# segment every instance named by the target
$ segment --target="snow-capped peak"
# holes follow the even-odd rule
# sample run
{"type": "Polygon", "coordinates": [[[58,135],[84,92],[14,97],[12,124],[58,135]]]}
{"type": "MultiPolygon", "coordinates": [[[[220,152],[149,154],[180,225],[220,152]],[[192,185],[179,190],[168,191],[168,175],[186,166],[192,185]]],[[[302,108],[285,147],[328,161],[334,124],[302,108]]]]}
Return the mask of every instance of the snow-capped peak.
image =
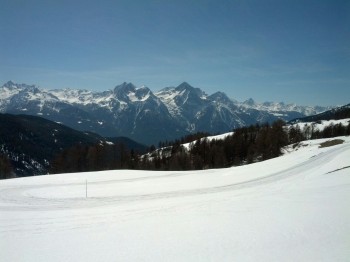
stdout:
{"type": "Polygon", "coordinates": [[[4,87],[10,88],[11,87],[15,87],[16,86],[15,83],[10,80],[11,81],[6,82],[4,85],[4,87]]]}
{"type": "Polygon", "coordinates": [[[182,82],[181,84],[177,86],[177,89],[181,90],[186,89],[192,89],[195,87],[192,87],[189,83],[185,82],[182,82]]]}
{"type": "Polygon", "coordinates": [[[257,103],[251,98],[250,98],[243,102],[244,105],[253,106],[257,103]]]}
{"type": "Polygon", "coordinates": [[[181,92],[181,94],[186,94],[186,95],[190,93],[196,96],[197,96],[202,99],[205,99],[207,96],[204,91],[203,92],[200,88],[196,88],[192,86],[186,82],[184,82],[175,88],[175,90],[181,92]]]}
{"type": "Polygon", "coordinates": [[[118,95],[122,93],[126,93],[133,92],[136,90],[136,86],[135,86],[131,83],[127,83],[125,82],[119,85],[114,88],[114,93],[118,95]]]}
{"type": "Polygon", "coordinates": [[[305,107],[292,104],[276,103],[272,102],[258,103],[251,99],[241,103],[229,98],[222,92],[217,92],[209,96],[202,90],[184,82],[176,87],[167,87],[154,94],[147,86],[137,87],[131,83],[125,82],[108,91],[97,92],[75,89],[63,89],[47,90],[31,85],[19,84],[9,81],[0,88],[0,112],[7,113],[22,113],[46,116],[54,121],[58,121],[71,127],[81,130],[87,130],[110,136],[115,135],[118,131],[120,135],[126,136],[139,133],[132,138],[142,142],[151,143],[145,137],[153,137],[155,143],[165,139],[174,139],[191,132],[203,131],[213,133],[230,131],[234,128],[259,122],[271,122],[279,118],[288,121],[295,118],[317,113],[327,108],[317,107],[305,107]],[[145,131],[145,123],[150,126],[150,121],[157,124],[160,130],[156,128],[149,132],[145,131]],[[96,125],[93,123],[108,123],[108,129],[106,124],[96,125]],[[147,115],[147,120],[141,118],[147,115]]]}
{"type": "Polygon", "coordinates": [[[228,96],[223,92],[217,92],[213,94],[208,97],[209,99],[214,101],[217,102],[221,102],[225,104],[229,103],[231,102],[232,104],[232,100],[228,98],[228,96]]]}

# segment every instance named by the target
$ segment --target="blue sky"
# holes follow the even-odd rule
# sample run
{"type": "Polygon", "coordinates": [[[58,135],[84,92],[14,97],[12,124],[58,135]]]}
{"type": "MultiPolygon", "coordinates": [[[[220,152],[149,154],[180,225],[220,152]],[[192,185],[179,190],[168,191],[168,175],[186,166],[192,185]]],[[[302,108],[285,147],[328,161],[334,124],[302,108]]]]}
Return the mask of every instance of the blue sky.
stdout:
{"type": "Polygon", "coordinates": [[[205,0],[104,1],[78,1],[0,0],[0,84],[10,81],[38,85],[45,88],[81,88],[99,91],[110,89],[123,82],[132,82],[138,86],[145,85],[156,91],[167,86],[175,86],[185,81],[210,93],[221,90],[231,97],[241,101],[251,97],[258,101],[276,101],[293,102],[304,105],[328,105],[350,103],[350,1],[331,0],[327,1],[291,0],[266,1],[260,0],[215,1],[205,0]]]}

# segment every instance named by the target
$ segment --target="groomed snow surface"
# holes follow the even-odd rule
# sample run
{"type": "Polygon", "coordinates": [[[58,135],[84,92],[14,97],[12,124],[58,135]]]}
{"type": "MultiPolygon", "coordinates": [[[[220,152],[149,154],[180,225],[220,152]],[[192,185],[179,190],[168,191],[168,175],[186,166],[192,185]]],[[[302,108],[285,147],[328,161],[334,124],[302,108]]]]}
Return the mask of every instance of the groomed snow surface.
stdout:
{"type": "Polygon", "coordinates": [[[295,148],[289,147],[282,157],[255,164],[225,169],[184,172],[154,172],[121,170],[115,171],[57,175],[25,178],[0,181],[0,233],[1,261],[350,261],[350,137],[340,137],[345,143],[329,147],[319,148],[320,143],[331,139],[308,141],[295,148]],[[88,197],[86,199],[86,179],[88,197]]]}

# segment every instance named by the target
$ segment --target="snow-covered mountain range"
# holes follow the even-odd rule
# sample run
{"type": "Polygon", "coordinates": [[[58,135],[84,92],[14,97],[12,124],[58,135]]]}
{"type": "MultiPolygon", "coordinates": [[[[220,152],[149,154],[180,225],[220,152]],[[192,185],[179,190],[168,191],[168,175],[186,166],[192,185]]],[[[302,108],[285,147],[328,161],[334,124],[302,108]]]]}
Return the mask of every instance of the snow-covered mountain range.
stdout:
{"type": "Polygon", "coordinates": [[[137,87],[130,83],[122,83],[111,90],[100,92],[94,92],[87,90],[63,89],[47,90],[34,85],[18,84],[9,81],[0,88],[0,112],[5,113],[37,115],[66,125],[78,130],[95,132],[103,136],[126,136],[146,144],[155,144],[162,140],[177,138],[192,132],[203,131],[213,133],[222,133],[230,131],[235,128],[259,122],[270,122],[280,118],[288,121],[295,118],[316,114],[329,109],[325,107],[298,106],[294,104],[275,103],[267,102],[260,104],[251,99],[244,102],[239,102],[229,98],[225,93],[217,92],[209,96],[199,88],[195,88],[185,82],[176,87],[168,87],[154,93],[147,86],[137,87]]]}

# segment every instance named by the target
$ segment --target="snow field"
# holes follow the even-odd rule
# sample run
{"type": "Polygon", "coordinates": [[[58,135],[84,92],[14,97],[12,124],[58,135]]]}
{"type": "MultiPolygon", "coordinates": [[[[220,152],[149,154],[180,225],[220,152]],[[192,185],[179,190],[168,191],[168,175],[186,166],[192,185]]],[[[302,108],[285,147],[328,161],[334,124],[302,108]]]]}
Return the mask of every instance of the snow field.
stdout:
{"type": "Polygon", "coordinates": [[[345,143],[331,147],[319,148],[319,144],[331,139],[307,141],[295,148],[288,147],[285,154],[281,157],[250,165],[223,169],[181,172],[160,172],[123,170],[87,173],[53,175],[0,181],[0,234],[1,260],[6,261],[350,261],[350,211],[349,207],[350,191],[350,137],[340,137],[345,143]],[[85,198],[85,181],[88,181],[88,198],[85,198]]]}
{"type": "Polygon", "coordinates": [[[306,127],[313,127],[315,131],[318,130],[318,131],[322,131],[327,127],[331,125],[334,125],[341,124],[344,126],[345,126],[349,125],[350,121],[350,118],[345,118],[347,119],[333,120],[325,120],[313,122],[302,122],[291,125],[291,126],[296,127],[298,126],[301,130],[306,127]]]}

